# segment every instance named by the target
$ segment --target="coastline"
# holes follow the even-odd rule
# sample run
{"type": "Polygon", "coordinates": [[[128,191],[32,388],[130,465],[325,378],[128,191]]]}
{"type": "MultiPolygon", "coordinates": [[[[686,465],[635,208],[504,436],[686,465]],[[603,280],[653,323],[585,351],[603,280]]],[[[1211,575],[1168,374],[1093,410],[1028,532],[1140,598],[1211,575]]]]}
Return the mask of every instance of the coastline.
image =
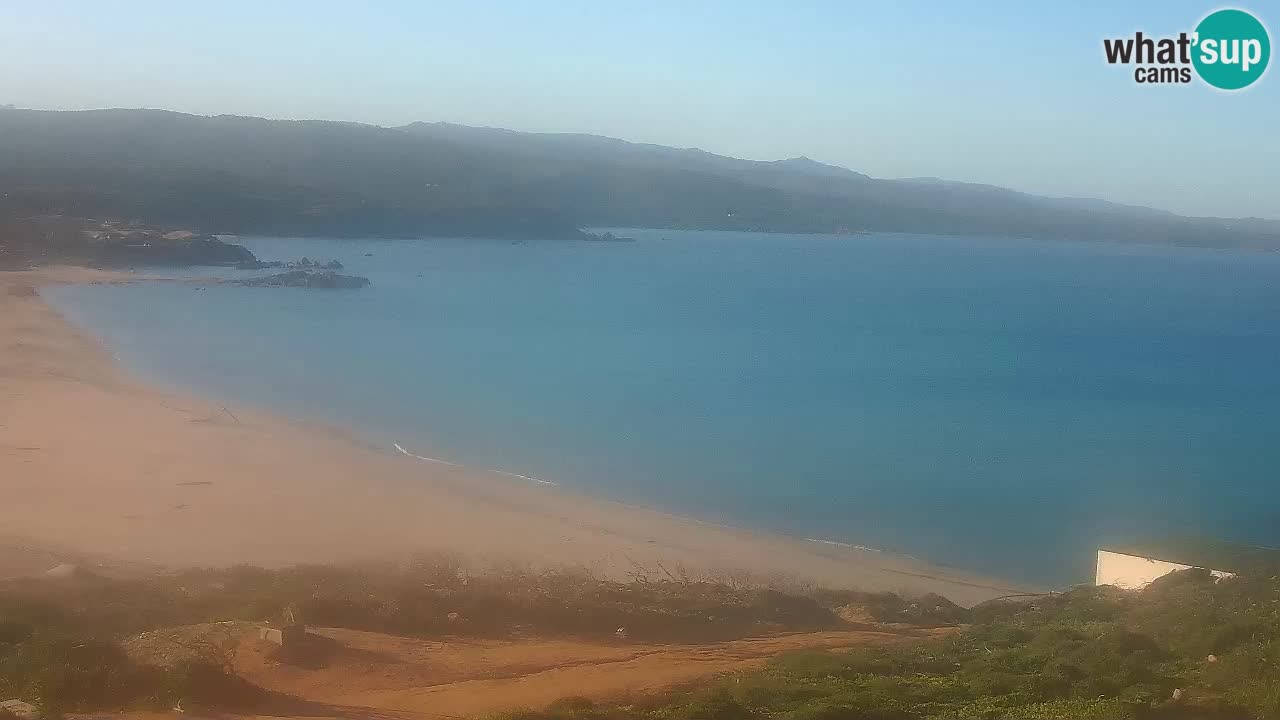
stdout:
{"type": "Polygon", "coordinates": [[[941,568],[913,558],[832,541],[766,534],[568,493],[550,481],[467,467],[412,455],[414,449],[378,450],[339,430],[151,387],[122,371],[101,343],[74,327],[38,296],[38,287],[60,283],[135,281],[142,277],[121,273],[57,267],[0,274],[0,494],[8,500],[0,544],[21,543],[166,567],[200,565],[336,563],[394,559],[417,553],[448,553],[493,566],[579,566],[596,575],[623,580],[639,572],[680,572],[912,594],[935,592],[964,605],[1029,590],[1015,584],[941,568]]]}

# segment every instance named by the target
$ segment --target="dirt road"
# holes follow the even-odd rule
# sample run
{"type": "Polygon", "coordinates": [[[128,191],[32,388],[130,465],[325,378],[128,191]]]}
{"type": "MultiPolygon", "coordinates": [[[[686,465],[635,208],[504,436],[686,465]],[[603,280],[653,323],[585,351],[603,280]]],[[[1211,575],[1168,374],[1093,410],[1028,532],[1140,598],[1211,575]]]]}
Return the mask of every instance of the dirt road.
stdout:
{"type": "MultiPolygon", "coordinates": [[[[274,693],[278,699],[265,717],[337,717],[370,720],[425,720],[479,716],[523,708],[536,710],[564,697],[583,697],[603,702],[655,692],[724,674],[757,669],[776,654],[797,649],[836,649],[910,642],[946,634],[949,630],[851,630],[785,634],[702,645],[679,646],[549,639],[497,640],[456,639],[433,641],[341,629],[316,629],[326,650],[305,664],[277,661],[270,644],[246,636],[235,662],[237,675],[274,693]]],[[[128,714],[128,720],[161,717],[154,714],[128,714]]],[[[186,709],[187,718],[200,714],[186,709]]]]}

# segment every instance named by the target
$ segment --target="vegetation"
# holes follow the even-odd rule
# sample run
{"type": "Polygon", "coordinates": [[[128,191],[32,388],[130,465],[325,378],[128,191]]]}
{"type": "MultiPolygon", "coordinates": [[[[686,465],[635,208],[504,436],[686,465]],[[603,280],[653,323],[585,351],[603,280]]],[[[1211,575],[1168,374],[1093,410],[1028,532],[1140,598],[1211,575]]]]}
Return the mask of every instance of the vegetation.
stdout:
{"type": "Polygon", "coordinates": [[[132,222],[126,227],[117,222],[108,231],[101,222],[70,216],[4,217],[0,214],[0,270],[23,270],[37,264],[64,263],[100,267],[167,266],[171,267],[216,266],[256,269],[265,266],[246,248],[214,238],[196,236],[164,239],[162,230],[132,222]]]}
{"type": "Polygon", "coordinates": [[[89,710],[138,706],[167,707],[176,702],[258,707],[268,694],[235,678],[233,654],[208,653],[163,666],[145,664],[123,641],[143,631],[220,621],[279,619],[286,608],[306,623],[418,636],[478,636],[567,635],[619,641],[703,642],[782,630],[836,628],[851,608],[874,621],[933,625],[962,623],[961,629],[941,639],[841,652],[803,652],[778,657],[762,670],[667,696],[608,706],[571,698],[543,711],[516,714],[511,720],[917,720],[951,718],[1131,718],[1138,720],[1181,718],[1280,718],[1280,579],[1261,577],[1215,580],[1202,570],[1167,575],[1139,594],[1104,588],[1081,588],[1064,594],[993,602],[966,611],[936,597],[905,599],[892,595],[826,591],[780,592],[739,582],[690,580],[671,573],[639,573],[628,583],[600,580],[580,572],[469,572],[446,558],[424,558],[401,567],[355,568],[316,566],[274,570],[245,567],[122,579],[87,576],[0,584],[0,696],[36,700],[49,710],[89,710]]]}
{"type": "Polygon", "coordinates": [[[831,610],[816,599],[743,584],[687,580],[653,580],[644,575],[625,583],[597,579],[583,572],[571,570],[536,573],[518,570],[471,572],[451,560],[431,557],[396,567],[301,566],[276,571],[246,566],[228,569],[196,570],[131,579],[111,579],[89,576],[67,581],[42,580],[17,583],[0,594],[0,602],[42,608],[77,631],[122,634],[157,628],[218,621],[275,619],[286,606],[306,623],[419,636],[460,635],[495,637],[530,635],[612,636],[622,627],[633,641],[700,642],[741,637],[775,629],[821,629],[841,624],[831,610]]]}
{"type": "Polygon", "coordinates": [[[0,697],[18,697],[38,704],[46,713],[53,714],[66,710],[109,709],[137,706],[166,709],[183,700],[235,708],[254,704],[266,694],[239,680],[213,660],[185,661],[170,667],[143,665],[131,660],[113,637],[77,630],[80,623],[48,606],[5,602],[0,607],[0,697]]]}
{"type": "Polygon", "coordinates": [[[910,646],[859,649],[849,653],[807,652],[780,657],[760,672],[668,698],[618,706],[596,706],[584,701],[564,702],[544,712],[517,713],[518,720],[748,720],[754,718],[786,718],[794,720],[910,720],[930,718],[1109,718],[1280,718],[1280,582],[1276,579],[1235,579],[1216,582],[1206,572],[1193,570],[1168,576],[1141,593],[1126,593],[1109,588],[1086,588],[1029,602],[995,602],[974,609],[969,627],[944,640],[910,646]]]}
{"type": "Polygon", "coordinates": [[[134,219],[209,233],[409,237],[434,236],[585,239],[581,227],[645,227],[831,233],[861,230],[1270,248],[1280,247],[1280,222],[1256,219],[1187,218],[1164,212],[1097,201],[1043,198],[995,187],[926,179],[883,180],[802,158],[771,162],[739,160],[707,153],[579,135],[540,135],[439,124],[384,128],[349,123],[274,121],[242,117],[203,117],[156,111],[44,112],[0,109],[0,216],[59,214],[78,217],[134,219]]]}
{"type": "MultiPolygon", "coordinates": [[[[234,650],[201,640],[193,658],[163,668],[140,663],[125,652],[123,641],[144,631],[216,622],[280,620],[285,609],[307,624],[386,632],[410,636],[476,636],[565,635],[627,641],[697,642],[742,637],[768,631],[831,628],[842,621],[818,599],[734,582],[697,581],[661,572],[662,580],[639,570],[629,583],[600,580],[582,572],[469,571],[448,558],[428,557],[397,567],[305,566],[279,570],[244,567],[114,579],[82,573],[70,578],[41,578],[0,584],[0,697],[21,697],[52,710],[92,710],[134,706],[169,707],[180,699],[224,707],[259,703],[266,694],[234,678],[234,650]]],[[[869,612],[895,620],[910,604],[868,594],[869,612]]],[[[839,593],[839,600],[846,603],[861,596],[839,593]]]]}

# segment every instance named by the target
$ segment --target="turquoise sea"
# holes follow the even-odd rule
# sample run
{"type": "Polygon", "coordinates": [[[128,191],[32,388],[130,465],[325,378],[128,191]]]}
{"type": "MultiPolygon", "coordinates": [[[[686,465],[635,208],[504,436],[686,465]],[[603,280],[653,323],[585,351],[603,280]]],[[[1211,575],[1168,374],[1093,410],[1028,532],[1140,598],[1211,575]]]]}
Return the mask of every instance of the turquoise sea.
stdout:
{"type": "Polygon", "coordinates": [[[1177,248],[875,234],[853,237],[627,230],[634,243],[426,239],[414,241],[240,238],[263,259],[336,258],[374,285],[356,292],[156,284],[61,287],[45,293],[68,317],[102,337],[127,366],[154,380],[249,406],[345,425],[381,446],[554,481],[570,489],[744,526],[892,550],[953,566],[1035,583],[1060,585],[1089,579],[1095,546],[1171,534],[1198,534],[1260,544],[1280,542],[1280,254],[1177,248]]]}

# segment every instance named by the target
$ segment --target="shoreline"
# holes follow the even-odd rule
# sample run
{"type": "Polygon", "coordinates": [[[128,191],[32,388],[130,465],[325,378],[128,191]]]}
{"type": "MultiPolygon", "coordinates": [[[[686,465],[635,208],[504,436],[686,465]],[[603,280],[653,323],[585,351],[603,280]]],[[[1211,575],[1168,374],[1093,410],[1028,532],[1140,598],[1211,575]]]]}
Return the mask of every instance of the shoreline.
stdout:
{"type": "Polygon", "coordinates": [[[338,563],[386,560],[418,553],[446,553],[495,566],[577,566],[599,576],[618,580],[671,567],[692,576],[748,577],[759,580],[918,595],[934,591],[964,605],[1029,590],[1026,586],[936,566],[911,557],[834,541],[761,533],[569,492],[546,480],[413,455],[411,448],[377,449],[339,429],[238,407],[233,414],[218,402],[147,385],[121,369],[101,342],[72,325],[38,295],[38,289],[49,284],[145,281],[148,277],[71,267],[0,273],[0,493],[12,499],[0,545],[8,539],[163,567],[200,565],[338,563]]]}

